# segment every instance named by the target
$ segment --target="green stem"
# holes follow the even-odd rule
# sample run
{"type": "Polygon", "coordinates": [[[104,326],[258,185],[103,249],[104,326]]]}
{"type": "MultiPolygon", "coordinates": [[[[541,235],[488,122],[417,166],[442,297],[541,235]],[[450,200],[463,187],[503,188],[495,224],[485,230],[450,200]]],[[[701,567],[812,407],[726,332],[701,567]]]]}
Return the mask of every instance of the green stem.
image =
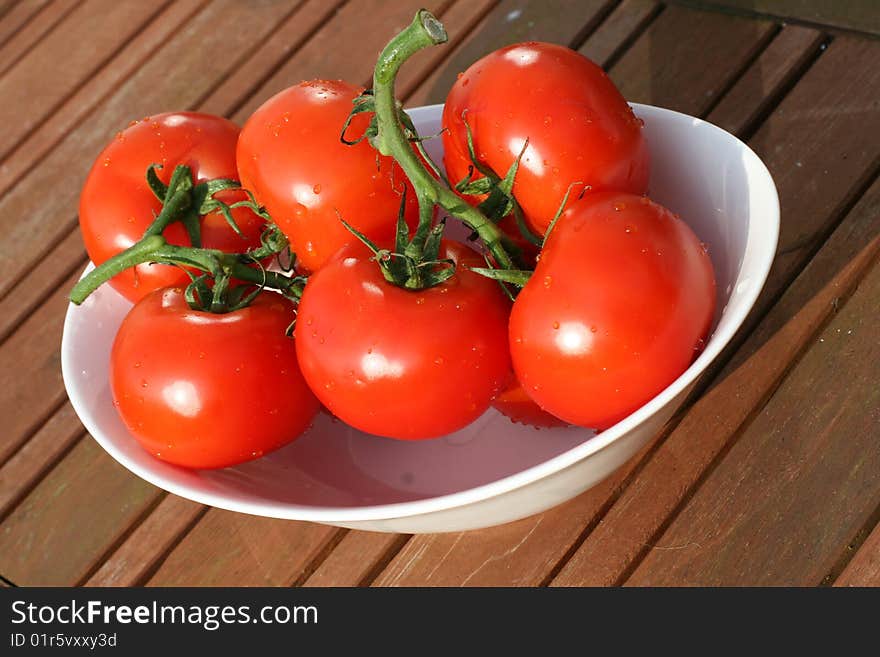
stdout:
{"type": "Polygon", "coordinates": [[[394,87],[396,78],[401,65],[412,55],[422,49],[443,43],[447,40],[447,34],[441,23],[428,11],[420,10],[410,25],[391,40],[381,53],[374,72],[373,87],[378,134],[374,145],[384,155],[393,157],[405,172],[417,194],[420,210],[420,230],[430,225],[435,203],[463,222],[478,235],[501,268],[513,268],[513,262],[503,245],[502,231],[478,210],[466,203],[452,191],[435,180],[418,158],[405,134],[398,116],[394,87]]]}
{"type": "Polygon", "coordinates": [[[162,235],[148,235],[131,247],[107,260],[79,281],[70,292],[70,301],[78,306],[102,284],[128,268],[149,262],[194,268],[215,276],[221,274],[256,285],[279,290],[289,296],[300,298],[304,286],[301,278],[289,278],[278,273],[249,267],[246,261],[254,262],[252,257],[240,254],[230,254],[218,250],[176,246],[167,243],[162,235]]]}

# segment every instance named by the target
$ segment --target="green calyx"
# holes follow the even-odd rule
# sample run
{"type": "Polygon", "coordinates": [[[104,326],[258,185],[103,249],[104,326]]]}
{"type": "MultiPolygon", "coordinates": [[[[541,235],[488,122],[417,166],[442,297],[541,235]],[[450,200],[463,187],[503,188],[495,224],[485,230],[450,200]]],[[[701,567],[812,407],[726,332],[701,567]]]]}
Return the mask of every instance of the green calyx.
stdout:
{"type": "Polygon", "coordinates": [[[102,284],[128,268],[147,263],[174,265],[184,268],[191,280],[184,296],[192,309],[216,313],[230,312],[248,306],[264,287],[274,289],[291,298],[298,299],[306,282],[304,277],[289,277],[265,270],[262,261],[288,250],[288,240],[248,192],[248,199],[229,204],[213,197],[220,191],[241,189],[239,182],[228,179],[215,179],[194,185],[191,169],[183,164],[176,167],[167,186],[156,175],[156,165],[151,165],[146,172],[147,182],[153,192],[163,203],[162,209],[137,243],[102,263],[75,285],[70,294],[70,301],[78,306],[102,284]],[[258,248],[239,253],[227,253],[219,250],[202,248],[200,216],[216,211],[221,213],[234,231],[242,235],[230,212],[237,207],[247,207],[268,221],[258,248]],[[188,247],[169,244],[161,233],[174,221],[184,224],[192,245],[188,247]],[[192,269],[202,273],[193,275],[192,269]],[[234,285],[233,280],[243,282],[234,285]]]}

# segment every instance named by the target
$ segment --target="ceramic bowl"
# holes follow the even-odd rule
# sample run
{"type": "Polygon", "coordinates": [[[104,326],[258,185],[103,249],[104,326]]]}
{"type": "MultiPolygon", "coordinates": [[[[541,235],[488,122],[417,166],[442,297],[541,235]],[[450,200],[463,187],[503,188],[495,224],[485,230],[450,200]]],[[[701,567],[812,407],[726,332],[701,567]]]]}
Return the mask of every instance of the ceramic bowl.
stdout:
{"type": "MultiPolygon", "coordinates": [[[[708,247],[715,269],[719,299],[712,332],[703,352],[679,378],[643,407],[601,434],[575,427],[538,430],[513,423],[492,409],[464,430],[441,438],[416,443],[368,436],[324,415],[297,441],[265,457],[236,467],[212,471],[190,471],[150,457],[127,431],[112,405],[108,379],[109,356],[115,332],[131,304],[105,285],[79,307],[68,307],[62,343],[63,376],[70,400],[86,428],[113,458],[140,477],[172,493],[215,507],[269,517],[310,521],[366,530],[413,533],[457,531],[491,526],[534,514],[570,499],[602,480],[627,460],[661,429],[744,321],[763,286],[774,257],[779,227],[779,208],[776,190],[768,170],[752,150],[728,132],[697,118],[660,108],[634,104],[633,109],[643,119],[652,157],[651,197],[681,215],[708,247]]],[[[414,108],[410,113],[421,135],[438,132],[442,105],[414,108]]],[[[442,161],[442,143],[434,139],[427,144],[436,161],[442,161]]]]}

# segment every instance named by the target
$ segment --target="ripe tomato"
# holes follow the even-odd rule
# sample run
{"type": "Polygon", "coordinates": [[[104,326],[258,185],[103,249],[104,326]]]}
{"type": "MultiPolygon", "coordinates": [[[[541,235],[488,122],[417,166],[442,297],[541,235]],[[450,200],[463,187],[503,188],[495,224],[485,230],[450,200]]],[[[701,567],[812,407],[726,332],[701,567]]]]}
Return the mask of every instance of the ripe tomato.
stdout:
{"type": "Polygon", "coordinates": [[[156,290],[136,304],[122,322],[113,346],[110,367],[112,396],[125,425],[145,449],[162,460],[192,468],[220,468],[254,459],[295,439],[310,425],[320,406],[303,379],[297,363],[294,340],[284,334],[295,313],[293,303],[278,294],[263,292],[249,307],[221,315],[191,310],[185,301],[183,287],[156,290]]]}
{"type": "MultiPolygon", "coordinates": [[[[79,222],[86,248],[91,260],[97,265],[137,242],[163,206],[147,185],[145,175],[149,164],[160,164],[163,168],[157,172],[161,180],[167,184],[176,166],[182,164],[190,166],[196,183],[215,178],[237,178],[235,151],[238,127],[222,117],[190,112],[158,114],[133,123],[116,137],[101,153],[90,170],[80,197],[79,222]]],[[[245,238],[238,236],[219,213],[207,214],[202,221],[203,247],[235,252],[259,246],[264,220],[246,208],[236,208],[231,212],[245,238]]],[[[187,274],[176,266],[146,263],[125,271],[111,279],[110,284],[130,301],[136,301],[155,289],[189,282],[187,274]]],[[[174,222],[162,234],[172,244],[191,245],[183,225],[174,222]]],[[[216,195],[218,199],[231,203],[246,198],[242,192],[227,191],[216,195]]]]}
{"type": "Polygon", "coordinates": [[[482,266],[482,258],[460,243],[446,242],[440,254],[458,262],[456,274],[436,287],[411,292],[386,282],[367,248],[352,243],[310,278],[300,302],[296,330],[297,353],[304,377],[321,402],[335,415],[352,426],[372,434],[408,440],[440,436],[462,428],[485,412],[494,396],[505,387],[511,374],[507,338],[509,303],[496,283],[466,269],[464,265],[482,266]]]}
{"type": "Polygon", "coordinates": [[[564,426],[569,424],[545,411],[526,393],[519,381],[514,378],[508,388],[498,395],[491,404],[494,408],[514,422],[540,428],[548,428],[564,426]]]}
{"type": "Polygon", "coordinates": [[[511,353],[516,374],[530,396],[545,410],[573,424],[605,430],[657,395],[689,366],[705,340],[715,308],[715,284],[712,266],[706,250],[684,222],[668,210],[642,196],[607,192],[592,194],[571,204],[561,217],[547,241],[536,270],[515,301],[510,320],[511,353]]]}
{"type": "Polygon", "coordinates": [[[472,133],[475,153],[481,162],[503,177],[519,155],[527,138],[528,143],[513,185],[513,194],[523,209],[526,221],[535,233],[543,236],[572,182],[580,182],[596,190],[610,189],[641,194],[648,190],[649,156],[639,120],[603,70],[583,56],[565,47],[548,43],[528,42],[505,47],[478,60],[459,77],[447,97],[442,120],[445,165],[451,181],[456,182],[466,177],[470,164],[463,113],[472,133]]]}
{"type": "MultiPolygon", "coordinates": [[[[416,198],[403,172],[391,158],[378,155],[366,140],[352,146],[341,143],[340,134],[353,102],[363,89],[342,81],[308,81],[282,91],[258,108],[243,127],[238,146],[238,168],[242,182],[268,210],[277,224],[289,239],[300,263],[309,271],[316,271],[343,246],[356,238],[340,222],[340,216],[375,242],[387,242],[393,237],[403,188],[407,186],[407,220],[414,228],[418,213],[416,198]]],[[[369,122],[369,114],[358,114],[346,132],[347,139],[355,139],[363,134],[369,122]]]]}

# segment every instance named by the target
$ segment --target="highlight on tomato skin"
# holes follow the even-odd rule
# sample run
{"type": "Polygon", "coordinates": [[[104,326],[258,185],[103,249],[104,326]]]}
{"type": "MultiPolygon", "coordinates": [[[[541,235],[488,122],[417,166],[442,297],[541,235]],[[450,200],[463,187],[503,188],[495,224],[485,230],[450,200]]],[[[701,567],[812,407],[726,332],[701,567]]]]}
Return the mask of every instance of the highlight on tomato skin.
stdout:
{"type": "Polygon", "coordinates": [[[692,363],[707,337],[716,304],[714,271],[706,249],[683,220],[646,197],[622,193],[606,192],[593,194],[571,204],[552,230],[533,276],[519,294],[511,312],[510,343],[514,369],[526,392],[545,410],[572,424],[604,430],[638,409],[673,382],[692,363]]]}
{"type": "Polygon", "coordinates": [[[301,435],[311,424],[320,406],[305,382],[298,366],[294,340],[284,334],[296,311],[292,302],[278,294],[264,291],[248,307],[222,314],[191,310],[184,297],[182,287],[156,290],[137,303],[123,320],[112,347],[110,367],[111,393],[118,412],[129,431],[147,451],[163,461],[190,468],[208,469],[226,467],[252,460],[279,448],[301,435]]]}
{"type": "MultiPolygon", "coordinates": [[[[137,242],[163,207],[146,182],[146,170],[152,164],[162,165],[157,171],[159,179],[167,185],[176,165],[191,166],[195,184],[217,178],[237,179],[235,152],[239,129],[234,123],[222,117],[196,112],[168,112],[135,121],[116,135],[98,156],[90,170],[80,195],[79,222],[86,249],[93,264],[98,265],[137,242]]],[[[213,213],[201,219],[203,247],[239,253],[258,246],[265,221],[246,207],[232,209],[232,215],[245,237],[237,235],[219,214],[213,213]]],[[[156,289],[188,283],[189,279],[184,269],[170,265],[145,263],[122,272],[111,279],[110,286],[134,303],[156,289]]],[[[173,223],[162,232],[169,244],[190,245],[189,237],[181,223],[173,223]]],[[[246,199],[242,191],[229,191],[218,194],[218,198],[230,203],[246,199]]]]}
{"type": "MultiPolygon", "coordinates": [[[[352,108],[352,102],[364,89],[340,80],[313,80],[300,83],[277,94],[256,110],[244,125],[237,147],[238,169],[243,186],[251,191],[288,238],[301,266],[307,271],[316,271],[341,248],[356,238],[340,223],[343,219],[375,242],[393,239],[396,219],[404,188],[406,192],[406,217],[411,230],[416,226],[418,211],[415,193],[400,167],[392,158],[379,155],[366,140],[353,145],[343,144],[340,139],[342,128],[352,108]]],[[[354,117],[345,135],[352,141],[364,134],[370,119],[366,113],[354,117]]]]}
{"type": "Polygon", "coordinates": [[[481,58],[462,73],[449,92],[442,116],[445,167],[453,185],[467,176],[472,163],[467,144],[467,126],[472,134],[475,154],[481,164],[487,165],[501,178],[522,153],[512,193],[521,206],[529,228],[539,236],[545,233],[572,183],[578,182],[591,191],[611,190],[642,194],[647,191],[650,165],[649,152],[640,121],[604,71],[584,56],[566,47],[550,43],[528,42],[504,47],[481,58]]]}
{"type": "Polygon", "coordinates": [[[331,413],[353,427],[370,434],[405,440],[417,440],[442,436],[461,429],[485,413],[494,397],[508,384],[511,368],[507,337],[509,303],[497,283],[466,269],[484,264],[481,256],[460,243],[445,241],[441,247],[441,258],[452,258],[457,264],[456,275],[437,286],[417,291],[403,289],[386,282],[368,250],[360,244],[350,245],[310,278],[301,299],[295,332],[299,363],[307,383],[331,413]]]}

